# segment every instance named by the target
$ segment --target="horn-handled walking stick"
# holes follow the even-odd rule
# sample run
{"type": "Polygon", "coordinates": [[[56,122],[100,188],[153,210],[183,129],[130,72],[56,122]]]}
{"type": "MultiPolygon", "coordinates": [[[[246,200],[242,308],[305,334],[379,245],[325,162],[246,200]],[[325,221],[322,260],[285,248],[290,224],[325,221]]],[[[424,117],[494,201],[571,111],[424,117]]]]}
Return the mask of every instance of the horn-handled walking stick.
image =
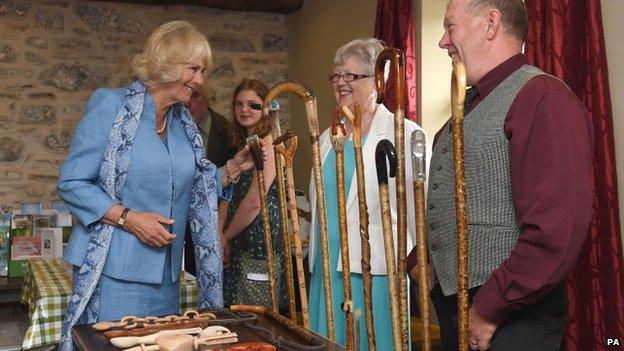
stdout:
{"type": "Polygon", "coordinates": [[[370,350],[376,350],[375,339],[374,320],[372,306],[372,291],[371,256],[368,225],[369,225],[367,201],[366,200],[366,191],[364,173],[364,166],[361,139],[361,111],[359,102],[354,102],[354,113],[351,112],[347,106],[342,106],[341,108],[346,117],[351,121],[353,128],[353,135],[357,186],[357,190],[359,211],[361,247],[361,262],[364,297],[364,307],[367,336],[370,350]]]}
{"type": "MultiPolygon", "coordinates": [[[[292,266],[291,243],[291,238],[286,224],[288,220],[286,193],[285,185],[284,164],[283,158],[280,154],[276,154],[275,160],[278,195],[279,210],[281,234],[282,238],[284,257],[285,274],[287,290],[289,318],[297,323],[295,294],[294,277],[292,266]]],[[[269,109],[269,117],[272,122],[272,135],[274,140],[278,138],[281,134],[281,130],[279,114],[279,104],[276,100],[272,100],[269,109]]]]}
{"type": "Polygon", "coordinates": [[[421,130],[415,130],[411,136],[411,151],[414,185],[414,196],[416,216],[416,237],[418,272],[419,298],[419,304],[421,313],[422,327],[423,351],[431,351],[430,322],[429,295],[429,282],[427,268],[426,224],[425,203],[426,161],[426,141],[424,132],[421,130]]]}
{"type": "Polygon", "coordinates": [[[344,297],[342,308],[345,313],[346,325],[346,350],[354,350],[353,303],[351,297],[351,278],[348,235],[347,224],[345,179],[344,158],[344,145],[347,135],[345,127],[339,117],[339,112],[337,109],[330,130],[330,139],[335,153],[336,177],[338,204],[339,227],[342,270],[344,297]]]}
{"type": "Polygon", "coordinates": [[[258,183],[263,226],[263,230],[268,271],[269,275],[269,280],[271,303],[272,310],[276,312],[279,310],[279,304],[276,281],[277,275],[275,271],[272,239],[268,207],[267,193],[265,184],[264,169],[264,163],[260,143],[260,139],[256,134],[247,138],[246,142],[249,146],[258,176],[258,183]]]}
{"type": "Polygon", "coordinates": [[[286,177],[290,216],[292,227],[293,237],[295,248],[295,258],[297,271],[298,285],[301,304],[303,325],[308,330],[310,325],[308,301],[304,268],[303,262],[302,245],[295,191],[293,171],[293,157],[297,147],[298,142],[297,137],[290,129],[285,134],[279,137],[274,140],[275,150],[283,158],[286,169],[286,177]],[[290,140],[288,147],[283,146],[286,140],[290,140]]]}
{"type": "Polygon", "coordinates": [[[453,153],[455,191],[455,201],[457,236],[458,284],[458,328],[459,332],[458,339],[459,350],[467,350],[469,346],[469,338],[468,331],[469,323],[468,314],[469,310],[468,293],[468,241],[466,195],[464,157],[463,134],[464,105],[466,90],[466,73],[463,63],[458,62],[453,64],[453,72],[451,82],[451,93],[453,153]]]}
{"type": "Polygon", "coordinates": [[[407,239],[406,187],[405,164],[405,146],[404,131],[405,101],[405,81],[404,58],[403,53],[395,48],[386,48],[377,56],[375,71],[375,79],[377,91],[377,103],[383,103],[385,94],[384,68],[386,61],[390,61],[390,68],[393,72],[396,80],[394,85],[396,110],[394,112],[394,141],[397,153],[396,195],[397,207],[397,225],[398,277],[401,327],[404,347],[408,347],[407,298],[407,268],[406,263],[407,239]]]}
{"type": "Polygon", "coordinates": [[[404,350],[403,346],[399,316],[399,304],[397,272],[392,226],[389,191],[388,186],[388,176],[393,177],[396,175],[396,151],[390,140],[384,139],[377,144],[375,155],[378,182],[379,186],[380,206],[382,218],[383,234],[386,266],[387,270],[389,295],[391,313],[392,331],[394,350],[404,350]],[[388,175],[388,170],[386,166],[386,160],[388,160],[390,166],[388,175]]]}
{"type": "Polygon", "coordinates": [[[326,216],[325,195],[323,187],[323,181],[319,139],[319,131],[317,109],[317,101],[311,90],[300,83],[295,81],[285,81],[276,84],[267,94],[263,102],[263,111],[267,110],[270,102],[278,95],[282,93],[289,92],[295,93],[300,98],[304,101],[308,126],[310,135],[313,160],[313,168],[315,187],[317,197],[316,202],[319,225],[319,234],[322,262],[322,267],[324,294],[326,313],[328,338],[335,341],[333,306],[331,286],[329,248],[326,216]]]}

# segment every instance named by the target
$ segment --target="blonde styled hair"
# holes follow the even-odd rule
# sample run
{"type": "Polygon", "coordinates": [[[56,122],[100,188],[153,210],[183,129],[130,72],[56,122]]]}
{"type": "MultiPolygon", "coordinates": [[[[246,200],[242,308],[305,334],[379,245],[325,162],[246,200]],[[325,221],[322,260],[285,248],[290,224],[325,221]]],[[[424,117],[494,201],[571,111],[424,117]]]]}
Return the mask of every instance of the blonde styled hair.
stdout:
{"type": "Polygon", "coordinates": [[[131,62],[129,73],[131,79],[139,79],[150,88],[162,83],[166,83],[176,81],[181,78],[183,65],[198,60],[203,60],[207,69],[212,65],[211,49],[207,39],[193,25],[186,21],[171,21],[156,28],[148,38],[141,53],[134,56],[131,62]]]}

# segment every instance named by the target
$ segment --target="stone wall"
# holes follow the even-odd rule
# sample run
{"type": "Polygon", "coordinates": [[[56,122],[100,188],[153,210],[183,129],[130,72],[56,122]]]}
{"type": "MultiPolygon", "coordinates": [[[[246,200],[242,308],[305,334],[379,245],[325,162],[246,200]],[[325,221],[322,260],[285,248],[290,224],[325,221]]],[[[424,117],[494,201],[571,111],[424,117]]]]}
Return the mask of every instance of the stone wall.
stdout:
{"type": "MultiPolygon", "coordinates": [[[[257,78],[270,85],[287,78],[289,72],[286,15],[251,12],[228,11],[192,6],[153,6],[78,0],[0,0],[0,123],[0,204],[18,206],[20,202],[41,201],[47,206],[57,199],[55,187],[59,169],[66,155],[76,124],[81,118],[85,102],[95,88],[104,86],[117,87],[127,84],[128,64],[132,56],[141,50],[145,40],[154,28],[168,21],[180,19],[188,20],[205,33],[213,49],[214,66],[208,79],[213,90],[212,103],[214,108],[226,116],[230,115],[231,92],[242,78],[251,77],[257,78]]],[[[281,114],[284,119],[288,119],[288,99],[280,101],[284,110],[281,114]]]]}

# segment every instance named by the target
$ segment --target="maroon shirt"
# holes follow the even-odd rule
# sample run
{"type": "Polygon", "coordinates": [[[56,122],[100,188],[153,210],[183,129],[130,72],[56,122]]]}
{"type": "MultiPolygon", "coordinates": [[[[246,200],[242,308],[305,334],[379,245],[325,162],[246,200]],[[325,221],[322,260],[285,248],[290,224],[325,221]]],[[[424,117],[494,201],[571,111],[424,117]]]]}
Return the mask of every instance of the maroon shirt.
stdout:
{"type": "MultiPolygon", "coordinates": [[[[523,305],[534,304],[560,284],[565,277],[574,267],[588,232],[592,206],[591,164],[593,141],[593,129],[590,116],[580,100],[560,81],[550,76],[542,75],[529,80],[515,98],[506,116],[504,130],[509,140],[511,186],[517,221],[522,232],[508,258],[495,270],[473,298],[473,306],[480,315],[488,321],[500,324],[512,313],[521,309],[523,305]]],[[[477,105],[508,76],[528,62],[521,53],[507,60],[486,74],[476,85],[480,96],[473,102],[472,107],[477,105]]],[[[408,259],[409,272],[416,263],[416,250],[412,250],[408,259]]]]}

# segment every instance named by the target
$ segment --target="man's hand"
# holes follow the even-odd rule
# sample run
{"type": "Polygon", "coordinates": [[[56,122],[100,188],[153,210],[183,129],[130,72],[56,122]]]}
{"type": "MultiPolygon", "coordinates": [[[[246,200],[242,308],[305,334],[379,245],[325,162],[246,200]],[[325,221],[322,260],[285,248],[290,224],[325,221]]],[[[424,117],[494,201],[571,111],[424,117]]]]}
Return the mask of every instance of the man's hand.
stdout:
{"type": "Polygon", "coordinates": [[[497,324],[492,323],[486,320],[471,306],[469,310],[469,323],[470,349],[483,351],[489,349],[491,344],[491,340],[497,328],[497,324]]]}

